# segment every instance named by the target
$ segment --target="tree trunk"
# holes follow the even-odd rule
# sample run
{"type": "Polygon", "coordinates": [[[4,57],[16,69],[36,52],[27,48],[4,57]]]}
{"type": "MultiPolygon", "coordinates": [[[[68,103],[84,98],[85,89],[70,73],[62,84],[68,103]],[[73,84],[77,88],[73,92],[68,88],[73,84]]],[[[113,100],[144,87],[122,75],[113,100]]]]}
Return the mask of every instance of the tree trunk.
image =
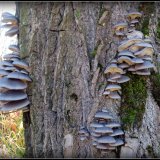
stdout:
{"type": "MultiPolygon", "coordinates": [[[[117,54],[117,48],[120,40],[113,35],[113,25],[120,21],[127,21],[125,16],[130,10],[140,11],[148,7],[155,7],[158,3],[122,2],[58,2],[34,2],[20,3],[17,4],[17,14],[19,15],[20,23],[19,43],[21,52],[21,57],[28,61],[31,67],[31,71],[30,75],[33,81],[28,88],[28,93],[31,104],[29,112],[24,113],[24,120],[26,151],[26,157],[44,157],[48,158],[52,157],[86,157],[90,158],[115,157],[160,157],[159,152],[160,139],[159,134],[159,124],[160,120],[159,115],[159,107],[153,97],[151,83],[149,79],[147,81],[147,96],[145,106],[145,110],[142,116],[140,128],[134,127],[125,130],[125,135],[126,145],[115,151],[111,151],[104,153],[94,148],[91,144],[91,139],[83,142],[79,139],[78,131],[82,125],[89,129],[89,125],[93,119],[94,114],[100,109],[105,108],[109,110],[117,121],[121,122],[121,113],[118,112],[121,110],[121,101],[108,99],[100,95],[103,91],[107,83],[104,73],[104,69],[117,54]],[[126,153],[127,147],[129,150],[128,154],[126,153]]],[[[152,38],[157,55],[158,46],[156,41],[157,17],[160,16],[158,7],[150,12],[144,10],[145,15],[149,18],[149,33],[152,38]]]]}

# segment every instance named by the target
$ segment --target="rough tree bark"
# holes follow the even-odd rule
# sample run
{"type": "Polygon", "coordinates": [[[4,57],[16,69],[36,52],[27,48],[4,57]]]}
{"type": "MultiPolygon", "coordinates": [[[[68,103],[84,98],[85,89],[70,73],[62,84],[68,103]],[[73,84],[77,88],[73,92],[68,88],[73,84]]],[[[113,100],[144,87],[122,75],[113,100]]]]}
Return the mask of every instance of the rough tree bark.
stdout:
{"type": "MultiPolygon", "coordinates": [[[[106,108],[113,114],[114,118],[121,122],[119,111],[121,105],[121,101],[107,99],[103,96],[99,96],[102,92],[106,84],[106,78],[103,72],[107,64],[115,57],[119,40],[113,35],[112,26],[120,21],[126,21],[125,15],[132,10],[139,12],[140,2],[64,2],[57,3],[49,2],[34,2],[20,3],[17,3],[17,11],[20,21],[19,43],[21,52],[21,57],[28,61],[31,67],[31,71],[30,75],[33,81],[30,85],[28,89],[29,98],[31,102],[30,108],[30,112],[24,113],[25,143],[26,141],[26,157],[81,157],[131,157],[160,157],[159,147],[160,143],[159,132],[159,124],[160,120],[159,115],[159,107],[154,99],[150,90],[150,81],[148,81],[147,96],[144,115],[143,116],[141,128],[135,128],[125,132],[126,145],[122,152],[121,148],[115,152],[104,153],[92,147],[90,139],[84,142],[79,141],[78,131],[81,126],[86,126],[89,130],[89,125],[92,120],[94,115],[98,109],[106,108]],[[148,145],[151,148],[152,154],[147,149],[148,145]]],[[[156,18],[159,14],[159,10],[157,6],[150,17],[149,31],[155,47],[158,51],[158,46],[156,42],[156,33],[157,23],[156,18]]],[[[156,3],[150,4],[144,3],[143,5],[149,5],[156,6],[160,4],[156,3]]]]}

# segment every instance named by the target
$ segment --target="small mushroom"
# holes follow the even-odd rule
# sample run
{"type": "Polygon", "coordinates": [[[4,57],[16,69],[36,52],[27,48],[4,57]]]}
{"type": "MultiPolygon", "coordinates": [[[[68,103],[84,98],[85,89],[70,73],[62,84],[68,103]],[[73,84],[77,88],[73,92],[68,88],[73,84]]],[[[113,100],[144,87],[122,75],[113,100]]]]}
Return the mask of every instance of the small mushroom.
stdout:
{"type": "Polygon", "coordinates": [[[120,129],[114,129],[113,133],[109,135],[112,136],[116,136],[123,135],[125,133],[120,129]]]}
{"type": "Polygon", "coordinates": [[[0,77],[7,76],[10,72],[7,71],[3,69],[0,69],[0,77]]]}
{"type": "Polygon", "coordinates": [[[105,89],[105,90],[116,91],[121,89],[121,86],[116,84],[109,84],[105,89]]]}
{"type": "Polygon", "coordinates": [[[130,66],[126,63],[122,63],[117,66],[123,69],[128,68],[130,66]]]}
{"type": "Polygon", "coordinates": [[[106,112],[98,112],[95,114],[95,118],[99,118],[108,119],[113,119],[113,117],[106,112]]]}
{"type": "Polygon", "coordinates": [[[17,18],[14,16],[4,15],[6,16],[2,16],[2,18],[1,22],[4,23],[9,23],[9,22],[13,24],[17,24],[18,22],[17,18]]]}
{"type": "Polygon", "coordinates": [[[126,63],[129,65],[133,65],[134,63],[131,58],[130,58],[126,56],[122,56],[118,58],[118,62],[121,63],[125,62],[126,63]]]}
{"type": "Polygon", "coordinates": [[[31,82],[32,81],[30,77],[26,74],[19,72],[11,72],[13,73],[9,73],[7,77],[8,78],[15,79],[24,80],[22,81],[27,81],[31,82]]]}
{"type": "Polygon", "coordinates": [[[129,81],[131,79],[127,76],[122,75],[122,77],[118,79],[117,78],[117,83],[124,83],[129,81]]]}
{"type": "Polygon", "coordinates": [[[149,70],[143,69],[145,70],[142,70],[136,71],[136,74],[139,75],[150,75],[151,74],[149,70]]]}
{"type": "Polygon", "coordinates": [[[90,134],[92,135],[90,136],[99,137],[102,135],[99,133],[91,132],[90,134]]]}
{"type": "Polygon", "coordinates": [[[22,80],[9,79],[5,77],[4,77],[0,79],[0,88],[6,88],[12,90],[22,90],[27,88],[27,84],[21,81],[22,80]]]}
{"type": "Polygon", "coordinates": [[[108,96],[113,99],[121,99],[120,95],[116,92],[111,92],[108,96]]]}
{"type": "Polygon", "coordinates": [[[139,12],[129,12],[127,16],[130,20],[133,20],[137,18],[139,18],[143,15],[139,12]]]}
{"type": "Polygon", "coordinates": [[[114,122],[110,122],[104,125],[107,127],[113,128],[116,127],[120,127],[120,123],[114,122]]]}
{"type": "Polygon", "coordinates": [[[0,66],[8,66],[12,67],[13,65],[11,62],[7,61],[1,61],[0,64],[0,66]]]}
{"type": "Polygon", "coordinates": [[[108,149],[108,147],[106,145],[102,144],[97,144],[96,147],[98,149],[108,149]]]}
{"type": "Polygon", "coordinates": [[[90,127],[101,128],[99,127],[104,127],[104,124],[96,123],[98,122],[94,122],[90,124],[90,127]]]}
{"type": "Polygon", "coordinates": [[[134,53],[135,56],[141,57],[147,55],[152,56],[154,52],[153,48],[149,48],[147,47],[143,49],[134,53]]]}
{"type": "Polygon", "coordinates": [[[125,142],[121,139],[116,139],[116,142],[108,145],[113,146],[114,146],[114,147],[123,145],[124,143],[125,142]]]}
{"type": "Polygon", "coordinates": [[[141,70],[150,68],[154,68],[154,65],[149,61],[144,61],[144,63],[143,64],[139,64],[135,65],[135,69],[137,70],[141,70]]]}
{"type": "Polygon", "coordinates": [[[9,102],[5,104],[0,106],[0,111],[6,112],[11,111],[15,111],[19,109],[21,109],[25,107],[30,104],[29,100],[28,99],[24,99],[24,100],[15,101],[9,102]]]}
{"type": "Polygon", "coordinates": [[[102,136],[104,137],[97,138],[97,142],[100,143],[116,143],[116,141],[114,137],[110,136],[102,136]]]}
{"type": "Polygon", "coordinates": [[[116,79],[120,78],[122,75],[118,73],[113,73],[115,74],[111,74],[109,78],[113,80],[116,79]]]}
{"type": "Polygon", "coordinates": [[[153,61],[152,59],[153,58],[147,55],[144,56],[140,58],[144,59],[142,60],[153,61]]]}
{"type": "Polygon", "coordinates": [[[2,54],[2,59],[9,60],[12,58],[19,58],[19,55],[13,54],[4,54],[3,56],[2,54]]]}
{"type": "Polygon", "coordinates": [[[21,60],[16,60],[15,62],[14,60],[12,64],[17,67],[27,70],[29,73],[30,69],[28,63],[25,62],[21,60]]]}
{"type": "Polygon", "coordinates": [[[119,74],[123,73],[123,70],[120,68],[118,68],[117,64],[112,64],[110,65],[106,68],[104,72],[105,74],[108,73],[121,73],[119,74]]]}
{"type": "Polygon", "coordinates": [[[133,21],[132,19],[130,23],[133,24],[139,23],[139,20],[137,19],[133,19],[133,21]]]}
{"type": "Polygon", "coordinates": [[[24,91],[18,90],[19,91],[15,90],[9,90],[6,92],[0,93],[0,101],[16,101],[24,99],[28,98],[27,97],[27,95],[24,91]]]}
{"type": "Polygon", "coordinates": [[[135,57],[132,52],[131,52],[127,50],[122,50],[124,51],[119,52],[118,56],[127,56],[135,58],[135,57]]]}
{"type": "Polygon", "coordinates": [[[143,33],[140,31],[135,30],[129,33],[127,33],[127,38],[130,39],[138,38],[139,39],[143,39],[144,37],[143,33]]]}
{"type": "Polygon", "coordinates": [[[131,72],[136,71],[135,66],[132,66],[128,68],[128,71],[133,71],[131,72]]]}
{"type": "Polygon", "coordinates": [[[133,58],[132,60],[135,64],[139,64],[144,63],[144,62],[145,61],[140,58],[133,58]]]}
{"type": "Polygon", "coordinates": [[[100,127],[98,128],[97,128],[93,131],[96,133],[102,133],[100,134],[107,133],[113,133],[113,130],[111,128],[107,127],[100,127]]]}
{"type": "Polygon", "coordinates": [[[18,34],[19,28],[17,26],[13,26],[12,28],[5,33],[5,36],[7,36],[11,37],[17,34],[18,34]]]}
{"type": "Polygon", "coordinates": [[[18,46],[16,45],[10,45],[9,48],[11,51],[19,53],[20,51],[18,46]]]}
{"type": "Polygon", "coordinates": [[[110,91],[105,91],[104,90],[103,95],[109,95],[110,93],[110,91]]]}

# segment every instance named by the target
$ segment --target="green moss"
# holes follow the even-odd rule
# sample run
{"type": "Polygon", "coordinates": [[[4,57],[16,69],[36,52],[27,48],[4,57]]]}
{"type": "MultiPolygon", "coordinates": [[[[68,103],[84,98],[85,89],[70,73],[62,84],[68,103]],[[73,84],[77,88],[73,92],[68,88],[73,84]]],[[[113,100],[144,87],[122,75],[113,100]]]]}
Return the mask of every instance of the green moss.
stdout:
{"type": "Polygon", "coordinates": [[[134,127],[138,127],[137,128],[141,126],[141,124],[144,112],[145,112],[145,106],[147,95],[146,83],[146,79],[145,77],[141,77],[137,75],[133,75],[129,73],[127,74],[130,78],[130,81],[121,85],[122,87],[122,103],[120,109],[121,121],[122,119],[124,129],[128,130],[129,129],[134,127]]]}
{"type": "Polygon", "coordinates": [[[158,157],[154,154],[153,147],[149,145],[146,147],[146,149],[148,152],[149,156],[151,156],[152,158],[156,158],[158,157]]]}
{"type": "Polygon", "coordinates": [[[157,74],[154,74],[150,77],[152,85],[152,93],[154,98],[159,106],[160,106],[160,99],[159,95],[160,91],[160,74],[156,73],[157,74]]]}
{"type": "Polygon", "coordinates": [[[142,30],[141,28],[142,33],[146,36],[149,36],[149,18],[147,17],[145,17],[142,24],[142,30]]]}
{"type": "Polygon", "coordinates": [[[159,38],[160,40],[160,18],[158,18],[157,33],[157,38],[159,38]]]}
{"type": "Polygon", "coordinates": [[[75,13],[76,18],[79,19],[81,16],[80,10],[76,10],[75,13]]]}

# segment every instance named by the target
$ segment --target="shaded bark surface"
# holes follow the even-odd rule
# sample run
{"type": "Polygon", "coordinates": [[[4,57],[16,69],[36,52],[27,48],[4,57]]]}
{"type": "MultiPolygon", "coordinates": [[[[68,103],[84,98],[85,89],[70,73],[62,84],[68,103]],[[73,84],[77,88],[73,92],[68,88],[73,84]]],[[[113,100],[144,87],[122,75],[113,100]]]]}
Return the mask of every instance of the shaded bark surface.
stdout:
{"type": "MultiPolygon", "coordinates": [[[[126,21],[125,15],[130,11],[139,11],[139,2],[86,2],[65,2],[67,3],[40,2],[32,3],[34,2],[21,3],[17,3],[20,25],[19,42],[21,53],[21,57],[28,61],[31,67],[31,71],[30,75],[33,81],[28,88],[28,93],[31,103],[30,108],[30,112],[24,113],[24,121],[26,148],[26,157],[53,157],[79,157],[81,158],[86,157],[90,158],[95,157],[120,157],[120,150],[104,153],[94,148],[91,144],[91,139],[84,142],[79,141],[78,132],[81,126],[85,126],[90,130],[89,125],[98,109],[106,108],[111,112],[116,120],[120,122],[120,116],[118,112],[121,102],[118,100],[107,99],[100,95],[103,91],[106,85],[106,78],[103,72],[106,66],[116,56],[119,39],[113,36],[112,26],[120,21],[126,21]]],[[[149,157],[146,148],[150,144],[153,148],[154,153],[157,157],[159,153],[159,139],[158,135],[159,131],[159,108],[153,98],[149,88],[149,84],[148,91],[148,98],[146,101],[146,109],[141,128],[137,130],[126,131],[126,137],[130,141],[132,141],[133,132],[136,139],[137,150],[134,156],[139,157],[149,157]]],[[[153,40],[155,48],[157,47],[154,29],[156,29],[156,21],[154,15],[150,20],[150,34],[153,40]]],[[[158,6],[154,13],[157,17],[159,13],[158,6]]]]}

